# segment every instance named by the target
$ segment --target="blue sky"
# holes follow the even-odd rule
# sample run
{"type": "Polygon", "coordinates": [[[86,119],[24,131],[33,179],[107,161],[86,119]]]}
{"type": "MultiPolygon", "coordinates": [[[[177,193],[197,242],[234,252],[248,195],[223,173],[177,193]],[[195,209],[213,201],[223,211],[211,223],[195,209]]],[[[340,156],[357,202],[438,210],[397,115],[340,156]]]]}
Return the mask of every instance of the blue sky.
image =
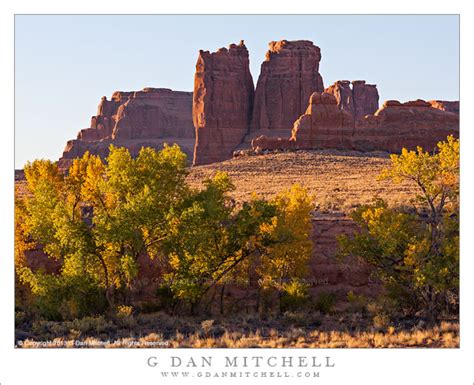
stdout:
{"type": "Polygon", "coordinates": [[[215,50],[244,39],[250,54],[251,72],[256,83],[269,41],[285,39],[290,40],[302,39],[311,40],[322,49],[320,69],[326,87],[340,79],[356,80],[363,79],[378,85],[381,103],[388,99],[411,100],[417,98],[459,100],[459,16],[329,16],[308,15],[296,16],[164,16],[19,16],[15,18],[15,85],[16,121],[15,166],[20,169],[27,160],[38,158],[59,159],[67,140],[75,138],[78,130],[89,126],[90,117],[95,114],[101,96],[110,97],[115,90],[137,90],[147,87],[160,87],[192,91],[194,70],[198,49],[215,50]]]}

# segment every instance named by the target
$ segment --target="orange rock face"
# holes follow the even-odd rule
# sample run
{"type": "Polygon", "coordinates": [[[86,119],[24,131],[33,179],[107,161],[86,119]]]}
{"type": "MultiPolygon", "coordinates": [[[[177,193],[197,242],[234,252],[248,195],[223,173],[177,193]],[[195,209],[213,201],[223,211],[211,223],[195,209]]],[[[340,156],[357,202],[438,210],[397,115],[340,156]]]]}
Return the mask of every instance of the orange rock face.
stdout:
{"type": "Polygon", "coordinates": [[[314,92],[320,92],[324,91],[323,80],[319,72],[319,63],[321,59],[321,49],[308,40],[291,41],[284,40],[276,42],[270,42],[265,61],[261,64],[261,71],[255,93],[255,100],[251,130],[289,130],[297,118],[305,111],[309,96],[314,92]]]}
{"type": "Polygon", "coordinates": [[[193,120],[196,133],[196,139],[193,164],[196,165],[216,162],[231,158],[233,150],[240,144],[249,130],[254,96],[254,86],[249,67],[249,55],[246,47],[242,40],[239,45],[231,44],[228,49],[222,48],[213,53],[201,50],[198,57],[194,81],[193,114],[193,120]]]}
{"type": "Polygon", "coordinates": [[[302,149],[345,149],[361,151],[375,151],[400,152],[402,148],[415,149],[418,145],[431,152],[436,146],[437,142],[445,140],[448,135],[459,136],[459,115],[431,107],[431,104],[421,100],[407,102],[403,104],[397,101],[388,101],[373,115],[369,115],[356,119],[353,125],[351,121],[352,116],[349,112],[337,108],[337,100],[333,95],[326,93],[314,93],[310,99],[310,103],[305,115],[301,116],[295,123],[292,134],[292,138],[296,143],[296,147],[302,149]]]}
{"type": "Polygon", "coordinates": [[[104,95],[98,107],[97,115],[92,117],[90,128],[83,129],[77,134],[77,139],[68,141],[62,157],[59,161],[59,166],[64,169],[68,167],[74,158],[82,156],[86,151],[103,157],[107,157],[109,145],[126,146],[134,156],[144,146],[161,148],[165,142],[169,144],[178,143],[191,160],[194,146],[194,129],[192,121],[192,92],[173,91],[168,89],[145,88],[141,91],[131,92],[115,92],[109,101],[104,95]]]}
{"type": "Polygon", "coordinates": [[[459,114],[459,101],[448,101],[436,100],[432,100],[428,102],[434,108],[440,109],[441,110],[455,113],[459,114]]]}

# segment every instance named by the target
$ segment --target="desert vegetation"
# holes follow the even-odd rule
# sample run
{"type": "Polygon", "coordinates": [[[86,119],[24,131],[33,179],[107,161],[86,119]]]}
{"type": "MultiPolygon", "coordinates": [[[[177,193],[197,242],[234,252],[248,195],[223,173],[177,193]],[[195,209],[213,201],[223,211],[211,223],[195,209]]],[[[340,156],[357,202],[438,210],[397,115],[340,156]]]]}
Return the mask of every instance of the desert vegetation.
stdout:
{"type": "MultiPolygon", "coordinates": [[[[398,347],[408,346],[458,347],[459,205],[459,141],[450,137],[433,153],[406,150],[390,158],[366,157],[366,169],[379,165],[379,178],[369,185],[363,199],[346,207],[360,228],[356,235],[340,237],[340,258],[358,258],[370,265],[383,290],[372,298],[348,292],[344,309],[334,307],[334,298],[328,294],[313,296],[307,280],[312,246],[310,235],[312,214],[321,209],[318,196],[318,181],[308,186],[309,174],[302,171],[300,180],[287,178],[283,187],[278,182],[279,172],[264,171],[253,194],[239,189],[244,181],[218,168],[232,167],[232,161],[220,163],[212,173],[208,165],[189,170],[186,166],[186,156],[176,145],[157,151],[145,147],[135,159],[125,148],[112,147],[106,161],[88,153],[73,162],[67,174],[62,174],[54,162],[37,160],[24,166],[26,181],[16,200],[16,321],[18,346],[37,347],[40,340],[56,341],[58,346],[75,346],[73,340],[89,341],[91,346],[126,347],[161,341],[164,347],[398,347]],[[159,282],[153,301],[138,300],[137,295],[141,259],[145,256],[154,262],[154,282],[159,282]],[[26,256],[28,251],[39,248],[52,263],[52,269],[32,268],[26,256]],[[403,205],[385,192],[397,185],[402,186],[403,205]],[[248,301],[232,302],[233,295],[244,288],[248,301]],[[266,178],[274,172],[275,182],[266,184],[266,178]]],[[[252,157],[248,162],[262,162],[266,156],[252,157]]],[[[343,167],[344,160],[336,157],[334,167],[343,167]]],[[[336,184],[347,190],[347,184],[335,178],[336,184]]],[[[316,161],[321,162],[325,154],[317,154],[316,161]]]]}

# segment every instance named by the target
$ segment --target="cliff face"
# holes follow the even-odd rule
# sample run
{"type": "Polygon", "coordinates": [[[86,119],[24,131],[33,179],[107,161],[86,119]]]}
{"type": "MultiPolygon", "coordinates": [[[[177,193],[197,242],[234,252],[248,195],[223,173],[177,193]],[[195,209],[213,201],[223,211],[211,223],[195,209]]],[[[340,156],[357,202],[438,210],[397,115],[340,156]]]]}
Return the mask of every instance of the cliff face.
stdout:
{"type": "Polygon", "coordinates": [[[193,120],[196,132],[196,139],[193,164],[197,165],[225,160],[231,157],[234,149],[241,143],[249,128],[254,98],[254,86],[249,67],[249,54],[242,40],[239,45],[231,44],[228,49],[222,48],[213,53],[201,50],[198,57],[194,81],[193,114],[193,120]]]}
{"type": "Polygon", "coordinates": [[[375,114],[356,119],[354,124],[351,120],[352,115],[343,109],[338,109],[336,97],[327,93],[314,93],[311,97],[307,112],[296,121],[293,130],[291,139],[294,143],[295,148],[307,149],[320,148],[347,149],[361,151],[375,151],[400,152],[402,148],[415,149],[420,146],[427,150],[433,150],[438,142],[446,139],[448,135],[459,136],[459,114],[433,108],[430,103],[420,100],[403,103],[396,101],[387,101],[375,114]]]}
{"type": "Polygon", "coordinates": [[[320,92],[324,91],[323,81],[319,71],[319,63],[321,59],[321,49],[308,40],[291,41],[284,40],[276,42],[270,42],[265,61],[261,64],[261,71],[258,81],[255,94],[255,102],[252,121],[251,130],[288,130],[296,119],[305,111],[309,96],[315,91],[320,92]]]}
{"type": "Polygon", "coordinates": [[[379,109],[379,98],[378,91],[375,85],[369,84],[362,80],[354,81],[341,80],[336,82],[325,90],[325,92],[332,94],[336,99],[338,107],[350,113],[356,119],[364,117],[366,115],[374,114],[379,109]]]}
{"type": "Polygon", "coordinates": [[[311,95],[306,113],[301,116],[294,124],[291,137],[283,138],[273,138],[262,135],[252,141],[253,150],[318,149],[332,149],[366,151],[382,151],[394,153],[400,152],[402,148],[415,149],[420,146],[429,151],[435,149],[438,142],[445,140],[448,135],[459,136],[459,114],[432,107],[433,105],[420,99],[403,103],[394,100],[385,102],[383,106],[372,115],[355,118],[350,109],[345,107],[333,94],[324,92],[320,93],[315,92],[311,95]]]}
{"type": "Polygon", "coordinates": [[[166,143],[170,144],[177,143],[187,154],[190,160],[192,156],[194,143],[194,129],[192,121],[192,93],[156,88],[146,88],[141,91],[131,92],[114,92],[110,101],[104,96],[98,106],[97,115],[92,117],[90,127],[82,130],[77,134],[77,139],[68,141],[62,156],[59,161],[60,168],[67,169],[74,158],[82,156],[86,151],[103,157],[107,157],[109,144],[127,147],[135,156],[143,145],[159,149],[166,143]]]}
{"type": "Polygon", "coordinates": [[[322,92],[324,89],[323,80],[319,72],[319,63],[321,59],[321,50],[310,41],[304,40],[290,41],[283,40],[270,42],[265,60],[262,64],[260,74],[255,92],[255,103],[252,120],[252,130],[285,130],[292,126],[294,121],[304,112],[308,98],[315,91],[322,92]]]}

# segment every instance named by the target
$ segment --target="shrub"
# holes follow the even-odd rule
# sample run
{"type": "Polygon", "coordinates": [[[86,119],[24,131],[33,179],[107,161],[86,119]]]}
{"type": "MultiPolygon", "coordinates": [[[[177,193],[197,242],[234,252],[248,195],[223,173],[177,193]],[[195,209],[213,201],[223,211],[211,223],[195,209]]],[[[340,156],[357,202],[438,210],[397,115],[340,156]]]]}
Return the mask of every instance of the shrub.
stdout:
{"type": "Polygon", "coordinates": [[[355,312],[362,312],[366,311],[367,303],[367,298],[364,296],[355,294],[352,290],[347,293],[347,300],[349,303],[350,307],[350,311],[355,312]]]}
{"type": "Polygon", "coordinates": [[[315,302],[314,305],[315,310],[319,311],[324,314],[328,314],[332,312],[335,302],[335,296],[333,293],[323,292],[321,293],[320,293],[315,302]]]}
{"type": "Polygon", "coordinates": [[[283,295],[281,300],[282,302],[281,306],[283,311],[287,311],[288,310],[292,311],[300,309],[304,307],[308,303],[309,297],[308,292],[309,288],[309,284],[293,278],[290,282],[283,284],[283,295]]]}
{"type": "Polygon", "coordinates": [[[375,315],[373,318],[373,324],[375,328],[380,329],[385,329],[389,326],[390,322],[390,318],[387,314],[382,313],[375,315]]]}

